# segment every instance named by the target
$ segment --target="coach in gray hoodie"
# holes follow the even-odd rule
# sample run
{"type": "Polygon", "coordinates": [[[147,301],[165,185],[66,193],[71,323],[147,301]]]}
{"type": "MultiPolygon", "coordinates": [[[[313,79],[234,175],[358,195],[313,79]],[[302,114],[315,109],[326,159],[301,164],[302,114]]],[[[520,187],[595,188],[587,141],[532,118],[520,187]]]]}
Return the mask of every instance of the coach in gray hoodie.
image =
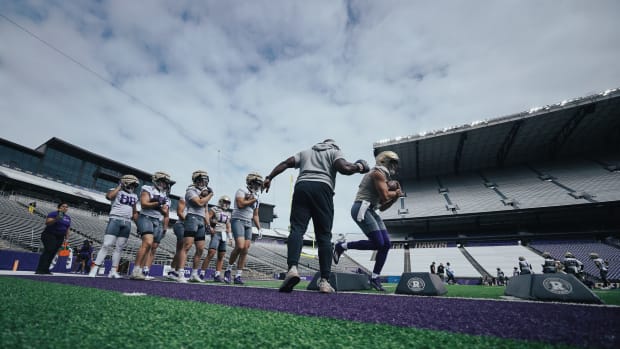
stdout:
{"type": "Polygon", "coordinates": [[[333,139],[327,139],[309,149],[300,152],[288,158],[277,165],[265,179],[263,186],[265,190],[269,191],[271,181],[279,174],[289,168],[299,168],[299,174],[294,189],[290,221],[291,230],[288,240],[287,262],[289,270],[279,290],[281,292],[291,292],[300,279],[297,268],[303,244],[303,236],[306,232],[309,220],[313,220],[314,230],[318,245],[318,250],[321,278],[318,283],[319,291],[323,293],[331,293],[335,291],[328,282],[331,271],[332,253],[331,239],[334,212],[333,199],[337,172],[348,176],[355,173],[368,173],[369,167],[365,160],[357,160],[354,164],[346,161],[342,152],[333,139]]]}

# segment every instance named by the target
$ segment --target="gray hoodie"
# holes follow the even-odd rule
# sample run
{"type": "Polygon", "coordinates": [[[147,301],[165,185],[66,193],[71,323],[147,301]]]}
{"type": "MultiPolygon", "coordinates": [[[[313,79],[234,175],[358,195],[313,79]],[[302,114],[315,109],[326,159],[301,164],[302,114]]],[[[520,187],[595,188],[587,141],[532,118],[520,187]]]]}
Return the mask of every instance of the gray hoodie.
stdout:
{"type": "Polygon", "coordinates": [[[324,142],[315,144],[311,149],[302,151],[294,155],[295,163],[295,168],[299,168],[300,172],[298,177],[297,182],[306,181],[316,181],[328,184],[333,191],[335,188],[335,182],[337,171],[333,166],[336,160],[344,157],[337,145],[332,142],[324,142]]]}

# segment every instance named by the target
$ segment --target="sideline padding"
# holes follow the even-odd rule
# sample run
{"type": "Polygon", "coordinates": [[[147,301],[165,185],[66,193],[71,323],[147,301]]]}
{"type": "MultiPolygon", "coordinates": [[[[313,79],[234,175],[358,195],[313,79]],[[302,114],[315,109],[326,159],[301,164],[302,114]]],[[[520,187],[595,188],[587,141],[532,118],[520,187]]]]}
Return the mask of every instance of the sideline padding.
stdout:
{"type": "Polygon", "coordinates": [[[447,290],[444,284],[437,274],[425,273],[415,272],[417,273],[403,273],[399,283],[395,291],[396,294],[405,294],[416,295],[433,296],[446,295],[447,290]]]}
{"type": "MultiPolygon", "coordinates": [[[[369,281],[367,275],[363,274],[335,272],[331,272],[329,279],[329,282],[333,288],[337,291],[348,291],[365,290],[370,289],[369,281]]],[[[320,272],[316,272],[311,282],[307,285],[307,290],[318,290],[318,286],[317,284],[320,277],[320,272]]]]}
{"type": "Polygon", "coordinates": [[[570,274],[558,273],[549,273],[547,274],[534,274],[520,275],[512,278],[506,287],[504,294],[508,296],[512,296],[523,299],[546,301],[587,303],[598,304],[603,304],[602,300],[574,276],[570,274]]]}

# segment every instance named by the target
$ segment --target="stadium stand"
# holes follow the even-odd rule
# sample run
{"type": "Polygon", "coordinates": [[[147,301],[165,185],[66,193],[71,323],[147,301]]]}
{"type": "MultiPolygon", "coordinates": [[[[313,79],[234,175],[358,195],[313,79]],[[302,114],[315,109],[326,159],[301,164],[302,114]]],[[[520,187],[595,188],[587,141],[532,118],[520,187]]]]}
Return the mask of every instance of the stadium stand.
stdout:
{"type": "Polygon", "coordinates": [[[514,244],[516,245],[490,246],[467,246],[465,249],[487,273],[493,276],[497,275],[496,270],[499,266],[507,277],[512,277],[513,267],[518,267],[518,257],[523,256],[532,266],[534,273],[542,273],[542,264],[544,260],[540,255],[523,246],[514,244]]]}
{"type": "Polygon", "coordinates": [[[570,252],[584,264],[584,270],[590,277],[599,278],[599,271],[589,257],[589,254],[593,252],[598,253],[601,258],[610,262],[608,275],[608,279],[613,280],[620,280],[620,249],[616,246],[611,245],[596,241],[590,240],[572,241],[568,240],[560,241],[541,241],[532,241],[529,246],[541,253],[546,251],[550,253],[552,257],[558,260],[563,260],[565,252],[570,252]]]}
{"type": "Polygon", "coordinates": [[[457,279],[460,278],[480,278],[481,274],[476,269],[465,257],[458,247],[446,247],[444,248],[417,248],[411,249],[411,254],[412,272],[429,272],[429,268],[432,262],[435,262],[437,267],[441,262],[445,266],[448,261],[454,270],[457,279]]]}

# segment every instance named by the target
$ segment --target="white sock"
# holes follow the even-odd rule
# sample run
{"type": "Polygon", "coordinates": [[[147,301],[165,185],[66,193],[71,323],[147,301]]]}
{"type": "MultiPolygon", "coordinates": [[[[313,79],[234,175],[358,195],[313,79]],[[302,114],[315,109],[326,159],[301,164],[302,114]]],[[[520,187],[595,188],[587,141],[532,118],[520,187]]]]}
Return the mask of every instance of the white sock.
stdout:
{"type": "MultiPolygon", "coordinates": [[[[216,276],[214,277],[220,276],[220,271],[216,271],[214,276],[216,276]]],[[[206,270],[205,271],[206,273],[206,270]]]]}
{"type": "Polygon", "coordinates": [[[297,270],[297,266],[293,265],[289,270],[289,271],[297,273],[298,272],[297,270]]]}
{"type": "Polygon", "coordinates": [[[240,277],[242,275],[242,271],[241,270],[237,270],[236,277],[240,277]]]}

